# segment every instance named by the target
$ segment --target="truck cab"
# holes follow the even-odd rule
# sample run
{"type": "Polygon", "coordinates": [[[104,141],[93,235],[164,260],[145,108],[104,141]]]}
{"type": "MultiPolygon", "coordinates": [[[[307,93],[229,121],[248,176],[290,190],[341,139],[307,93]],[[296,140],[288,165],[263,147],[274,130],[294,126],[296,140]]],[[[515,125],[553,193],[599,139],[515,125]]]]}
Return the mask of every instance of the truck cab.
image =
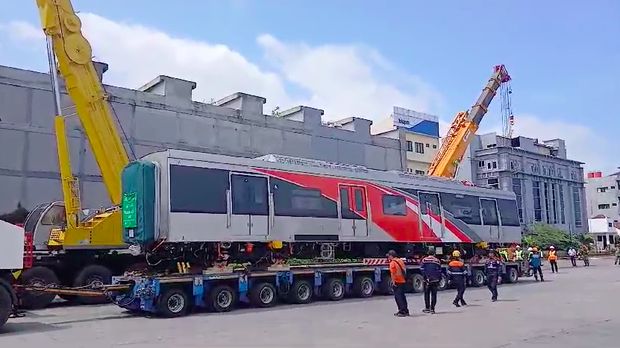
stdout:
{"type": "Polygon", "coordinates": [[[12,285],[13,276],[11,272],[22,269],[23,264],[24,242],[24,230],[20,227],[0,220],[0,236],[2,239],[2,243],[0,243],[0,328],[6,323],[10,315],[17,303],[17,297],[13,290],[12,285]]]}

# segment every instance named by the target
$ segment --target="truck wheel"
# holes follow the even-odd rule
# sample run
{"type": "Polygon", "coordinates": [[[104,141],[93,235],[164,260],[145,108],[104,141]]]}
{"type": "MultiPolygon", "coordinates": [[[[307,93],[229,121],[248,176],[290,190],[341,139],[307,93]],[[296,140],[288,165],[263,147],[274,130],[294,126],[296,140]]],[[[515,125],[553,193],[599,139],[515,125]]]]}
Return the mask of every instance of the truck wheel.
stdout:
{"type": "Polygon", "coordinates": [[[474,287],[480,287],[484,285],[485,279],[484,273],[480,270],[477,269],[472,271],[471,280],[471,285],[474,287]]]}
{"type": "Polygon", "coordinates": [[[422,293],[424,290],[424,277],[420,274],[416,273],[411,277],[412,289],[414,293],[422,293]]]}
{"type": "MultiPolygon", "coordinates": [[[[52,269],[42,266],[38,266],[25,270],[21,277],[21,284],[28,286],[58,286],[60,282],[59,282],[58,278],[52,269]]],[[[21,307],[28,309],[41,309],[47,307],[54,299],[56,295],[52,293],[38,292],[24,292],[20,294],[21,307]]]]}
{"type": "Polygon", "coordinates": [[[519,278],[519,274],[517,269],[514,267],[509,267],[507,271],[506,282],[509,283],[513,283],[517,282],[519,278]]]}
{"type": "Polygon", "coordinates": [[[274,306],[277,302],[277,294],[275,286],[271,283],[263,282],[264,283],[259,283],[251,288],[249,295],[252,304],[257,307],[266,308],[274,306]]]}
{"type": "Polygon", "coordinates": [[[386,275],[386,276],[382,278],[381,282],[379,284],[379,292],[384,295],[393,295],[394,292],[392,280],[390,275],[386,275]]]}
{"type": "Polygon", "coordinates": [[[188,298],[183,289],[177,288],[171,288],[166,291],[159,298],[157,303],[157,307],[158,313],[164,317],[169,318],[184,316],[187,312],[189,308],[189,302],[188,298]]]}
{"type": "Polygon", "coordinates": [[[364,276],[354,278],[353,289],[353,293],[358,297],[363,298],[367,298],[372,296],[374,292],[375,288],[374,281],[370,277],[364,276]]]}
{"type": "MultiPolygon", "coordinates": [[[[93,264],[85,267],[81,270],[75,278],[74,283],[74,287],[87,287],[96,288],[111,283],[112,279],[112,272],[107,267],[93,264]]],[[[76,298],[79,303],[86,304],[100,304],[105,303],[109,300],[104,296],[99,297],[78,297],[76,298]]]]}
{"type": "Polygon", "coordinates": [[[8,319],[12,309],[12,298],[8,290],[0,283],[0,328],[4,326],[8,319]]]}
{"type": "Polygon", "coordinates": [[[289,302],[297,304],[306,304],[312,302],[313,292],[313,288],[310,282],[304,279],[295,281],[289,292],[289,302]]]}
{"type": "Polygon", "coordinates": [[[209,309],[215,312],[227,312],[231,310],[235,305],[237,301],[237,294],[231,286],[225,285],[215,286],[210,292],[209,295],[209,309]]]}
{"type": "Polygon", "coordinates": [[[440,281],[439,281],[437,290],[439,291],[443,291],[447,289],[448,287],[448,280],[446,275],[442,273],[441,277],[440,281]]]}
{"type": "Polygon", "coordinates": [[[344,283],[341,279],[337,278],[329,278],[325,284],[321,287],[323,297],[332,301],[338,301],[344,298],[346,290],[344,283]]]}

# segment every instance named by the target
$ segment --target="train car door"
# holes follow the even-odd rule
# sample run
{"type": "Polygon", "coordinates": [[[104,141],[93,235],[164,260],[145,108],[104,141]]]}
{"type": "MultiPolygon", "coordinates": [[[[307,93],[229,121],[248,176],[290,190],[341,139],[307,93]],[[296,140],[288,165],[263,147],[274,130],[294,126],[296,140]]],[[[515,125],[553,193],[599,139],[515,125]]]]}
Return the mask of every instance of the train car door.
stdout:
{"type": "Polygon", "coordinates": [[[360,186],[346,185],[339,185],[340,220],[342,235],[345,236],[364,237],[368,236],[368,224],[367,219],[368,215],[367,210],[367,197],[365,188],[360,186]]]}
{"type": "Polygon", "coordinates": [[[490,199],[480,198],[480,202],[482,219],[482,223],[489,232],[489,237],[493,240],[500,240],[501,236],[501,232],[499,221],[499,215],[498,211],[497,202],[495,199],[490,199]]]}
{"type": "Polygon", "coordinates": [[[419,192],[420,211],[420,215],[422,222],[427,224],[430,229],[430,231],[424,228],[421,231],[421,235],[423,239],[434,239],[437,237],[441,238],[443,235],[443,215],[441,211],[440,197],[438,193],[424,192],[419,192]]]}
{"type": "Polygon", "coordinates": [[[269,235],[269,194],[268,177],[265,176],[231,173],[230,178],[231,196],[229,209],[230,223],[230,227],[234,235],[241,235],[264,236],[269,235]]]}

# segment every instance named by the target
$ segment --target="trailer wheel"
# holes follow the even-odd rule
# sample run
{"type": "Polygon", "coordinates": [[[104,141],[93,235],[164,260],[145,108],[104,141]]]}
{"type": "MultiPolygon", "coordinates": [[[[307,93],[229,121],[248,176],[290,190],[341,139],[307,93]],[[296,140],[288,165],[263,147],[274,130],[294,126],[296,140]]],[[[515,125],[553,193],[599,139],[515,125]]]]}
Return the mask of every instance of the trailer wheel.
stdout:
{"type": "Polygon", "coordinates": [[[424,291],[424,277],[420,274],[416,273],[412,275],[411,279],[412,287],[412,291],[415,293],[420,293],[424,291]]]}
{"type": "Polygon", "coordinates": [[[386,276],[382,278],[381,282],[379,284],[379,292],[384,295],[393,295],[394,291],[393,287],[393,283],[390,275],[386,275],[386,276]]]}
{"type": "Polygon", "coordinates": [[[13,306],[12,302],[12,298],[8,290],[0,283],[0,329],[7,322],[13,306]]]}
{"type": "Polygon", "coordinates": [[[519,278],[519,274],[517,269],[514,267],[509,267],[507,271],[506,282],[509,283],[513,283],[517,282],[519,278]]]}
{"type": "Polygon", "coordinates": [[[294,283],[289,292],[289,301],[296,304],[306,304],[312,302],[313,292],[313,288],[310,282],[306,280],[301,279],[294,282],[294,283]]]}
{"type": "MultiPolygon", "coordinates": [[[[94,264],[92,264],[85,267],[79,272],[74,281],[74,287],[87,287],[96,288],[111,283],[112,279],[112,272],[107,267],[94,264]]],[[[76,297],[76,299],[79,303],[86,304],[99,304],[106,303],[108,299],[104,296],[99,297],[76,297]]]]}
{"type": "Polygon", "coordinates": [[[264,283],[259,283],[251,288],[249,296],[252,304],[257,307],[266,308],[274,306],[277,302],[277,294],[275,286],[271,283],[263,282],[264,283]]]}
{"type": "Polygon", "coordinates": [[[220,285],[215,287],[210,291],[209,296],[209,309],[215,312],[227,312],[233,309],[237,301],[237,294],[231,286],[225,285],[220,285]]]}
{"type": "Polygon", "coordinates": [[[187,312],[189,308],[189,301],[187,296],[184,290],[180,288],[171,288],[166,291],[160,296],[157,303],[157,307],[158,313],[164,317],[169,318],[179,317],[184,316],[187,312]]]}
{"type": "MultiPolygon", "coordinates": [[[[52,269],[42,266],[38,266],[25,270],[21,277],[21,284],[28,286],[56,286],[60,283],[58,278],[52,269]]],[[[21,307],[28,309],[42,309],[49,305],[54,299],[56,295],[52,293],[36,292],[24,292],[20,294],[21,307]]]]}
{"type": "Polygon", "coordinates": [[[373,279],[369,278],[371,277],[364,276],[354,278],[353,289],[353,293],[358,297],[363,298],[367,298],[372,296],[375,290],[375,285],[373,279]]]}
{"type": "Polygon", "coordinates": [[[485,280],[485,276],[483,272],[483,271],[476,269],[472,271],[471,280],[471,285],[474,287],[480,287],[484,285],[485,280]]]}
{"type": "Polygon", "coordinates": [[[323,297],[332,301],[338,301],[344,298],[346,292],[346,288],[344,283],[341,279],[337,278],[329,278],[325,284],[321,288],[323,297]]]}
{"type": "Polygon", "coordinates": [[[448,287],[448,280],[446,275],[442,273],[441,277],[440,281],[439,281],[437,290],[439,291],[443,291],[447,289],[448,287]]]}

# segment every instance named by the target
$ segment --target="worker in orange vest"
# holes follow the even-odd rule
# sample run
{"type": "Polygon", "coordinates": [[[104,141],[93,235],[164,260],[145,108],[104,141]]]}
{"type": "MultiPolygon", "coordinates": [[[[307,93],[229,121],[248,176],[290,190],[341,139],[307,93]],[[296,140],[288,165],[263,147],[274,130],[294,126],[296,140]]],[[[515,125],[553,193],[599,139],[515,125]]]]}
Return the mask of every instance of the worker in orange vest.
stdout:
{"type": "Polygon", "coordinates": [[[557,259],[558,259],[555,248],[552,244],[549,249],[548,260],[550,262],[552,273],[554,273],[558,272],[557,259]]]}
{"type": "Polygon", "coordinates": [[[398,317],[406,317],[410,315],[405,293],[406,277],[406,269],[404,261],[397,257],[397,253],[393,250],[390,250],[387,255],[389,262],[389,268],[393,286],[394,295],[398,310],[399,311],[393,314],[398,317]]]}

